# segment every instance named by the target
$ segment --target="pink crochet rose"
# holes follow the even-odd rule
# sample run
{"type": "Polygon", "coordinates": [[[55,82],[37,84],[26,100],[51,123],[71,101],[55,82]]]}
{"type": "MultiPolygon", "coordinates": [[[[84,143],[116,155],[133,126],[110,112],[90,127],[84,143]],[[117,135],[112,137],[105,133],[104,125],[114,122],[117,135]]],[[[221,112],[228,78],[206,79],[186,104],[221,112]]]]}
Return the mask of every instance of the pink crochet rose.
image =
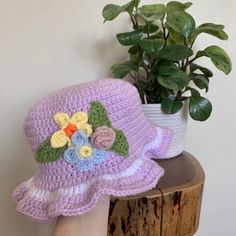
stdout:
{"type": "Polygon", "coordinates": [[[111,147],[115,140],[116,136],[116,135],[113,129],[106,126],[101,126],[96,128],[92,136],[91,137],[91,143],[96,147],[100,149],[107,149],[111,148],[111,147]]]}

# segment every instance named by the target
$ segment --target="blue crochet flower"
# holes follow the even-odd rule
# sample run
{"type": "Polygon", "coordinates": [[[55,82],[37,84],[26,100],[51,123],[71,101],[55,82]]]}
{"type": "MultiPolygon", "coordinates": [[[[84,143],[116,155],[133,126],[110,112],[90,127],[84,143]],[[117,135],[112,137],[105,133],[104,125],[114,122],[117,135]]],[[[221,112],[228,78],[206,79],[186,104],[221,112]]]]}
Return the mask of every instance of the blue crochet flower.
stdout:
{"type": "Polygon", "coordinates": [[[64,153],[64,159],[70,164],[75,164],[78,170],[81,171],[88,171],[92,169],[96,164],[100,164],[101,163],[105,160],[108,153],[108,152],[103,150],[92,147],[86,135],[83,131],[77,131],[72,135],[71,139],[73,146],[68,148],[64,153]]]}

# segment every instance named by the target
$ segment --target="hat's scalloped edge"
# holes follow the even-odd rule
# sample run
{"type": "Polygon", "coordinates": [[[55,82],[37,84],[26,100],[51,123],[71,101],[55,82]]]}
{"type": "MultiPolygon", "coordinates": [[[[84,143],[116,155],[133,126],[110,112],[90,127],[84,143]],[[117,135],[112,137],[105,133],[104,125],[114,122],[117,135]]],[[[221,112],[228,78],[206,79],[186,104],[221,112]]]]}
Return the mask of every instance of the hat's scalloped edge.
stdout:
{"type": "Polygon", "coordinates": [[[35,201],[34,197],[30,196],[26,196],[29,191],[27,187],[27,180],[19,186],[12,194],[13,199],[17,204],[16,210],[20,213],[31,218],[32,220],[44,223],[49,223],[54,221],[57,217],[61,215],[66,216],[72,216],[81,215],[90,211],[95,207],[98,200],[101,196],[106,195],[110,195],[116,197],[122,197],[129,196],[145,192],[154,188],[159,180],[164,174],[164,170],[160,167],[152,160],[146,159],[147,162],[150,162],[150,168],[146,175],[146,176],[139,175],[138,170],[135,175],[137,179],[137,182],[125,186],[126,190],[122,190],[123,186],[118,184],[121,180],[117,179],[117,186],[114,185],[109,187],[105,187],[109,181],[103,181],[103,183],[97,187],[93,187],[90,201],[86,204],[81,206],[81,203],[76,201],[71,203],[71,197],[65,197],[57,201],[48,203],[46,209],[42,209],[45,203],[39,201],[35,201]],[[132,187],[138,185],[138,186],[132,189],[132,187]],[[41,215],[39,211],[43,212],[41,215]]]}
{"type": "Polygon", "coordinates": [[[161,159],[165,158],[165,156],[168,151],[171,144],[173,140],[173,131],[170,129],[157,126],[156,127],[156,135],[154,139],[150,142],[145,145],[144,144],[143,152],[143,156],[150,158],[161,159]]]}

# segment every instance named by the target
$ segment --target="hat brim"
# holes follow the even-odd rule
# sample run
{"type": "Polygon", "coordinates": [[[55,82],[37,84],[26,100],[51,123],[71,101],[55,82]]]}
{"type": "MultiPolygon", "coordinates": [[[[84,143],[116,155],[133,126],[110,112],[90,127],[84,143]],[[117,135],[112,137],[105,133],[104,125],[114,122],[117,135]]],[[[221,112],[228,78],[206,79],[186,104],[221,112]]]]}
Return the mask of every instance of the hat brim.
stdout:
{"type": "Polygon", "coordinates": [[[12,195],[17,205],[17,211],[37,221],[44,222],[48,222],[53,221],[56,217],[61,215],[68,216],[72,216],[84,214],[94,208],[99,198],[103,195],[109,195],[117,197],[121,197],[130,195],[134,195],[154,188],[159,180],[163,176],[164,171],[160,166],[150,159],[143,156],[143,157],[135,159],[130,166],[120,172],[101,175],[100,177],[96,177],[76,186],[63,187],[52,191],[44,190],[37,187],[34,177],[23,183],[14,191],[12,195]]]}
{"type": "Polygon", "coordinates": [[[160,159],[164,159],[168,151],[173,139],[173,131],[167,128],[160,127],[155,125],[156,124],[151,124],[154,126],[153,129],[155,132],[153,135],[152,140],[145,144],[142,152],[142,156],[144,156],[148,158],[160,159]]]}

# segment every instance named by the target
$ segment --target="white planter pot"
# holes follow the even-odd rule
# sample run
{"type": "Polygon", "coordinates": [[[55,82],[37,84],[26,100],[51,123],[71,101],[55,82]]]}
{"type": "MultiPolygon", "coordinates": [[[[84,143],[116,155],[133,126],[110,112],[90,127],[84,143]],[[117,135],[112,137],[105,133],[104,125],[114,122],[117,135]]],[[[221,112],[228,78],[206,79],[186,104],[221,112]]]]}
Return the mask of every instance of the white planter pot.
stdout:
{"type": "Polygon", "coordinates": [[[184,148],[185,136],[187,127],[188,111],[188,104],[186,101],[183,107],[178,113],[174,114],[166,114],[162,112],[160,104],[143,104],[143,110],[145,114],[148,118],[159,126],[169,128],[173,131],[173,138],[172,143],[165,157],[163,158],[172,158],[177,156],[182,153],[184,148]]]}

